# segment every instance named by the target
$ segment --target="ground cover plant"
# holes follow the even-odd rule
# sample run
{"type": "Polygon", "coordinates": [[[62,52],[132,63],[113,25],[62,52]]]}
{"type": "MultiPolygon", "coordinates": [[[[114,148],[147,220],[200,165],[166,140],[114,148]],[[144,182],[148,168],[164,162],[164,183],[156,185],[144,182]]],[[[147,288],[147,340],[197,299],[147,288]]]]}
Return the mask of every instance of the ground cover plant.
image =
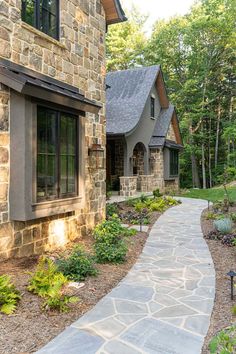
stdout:
{"type": "Polygon", "coordinates": [[[0,312],[1,312],[8,315],[13,313],[15,311],[17,304],[21,298],[20,292],[19,292],[11,281],[11,278],[7,275],[4,275],[0,276],[0,312]]]}
{"type": "Polygon", "coordinates": [[[42,257],[39,262],[35,271],[31,275],[29,282],[28,290],[36,294],[44,299],[43,308],[47,310],[50,309],[55,309],[63,312],[69,310],[68,304],[78,302],[78,298],[74,296],[69,296],[64,294],[63,291],[64,286],[68,283],[68,278],[63,275],[58,269],[54,262],[50,258],[42,257]]]}
{"type": "Polygon", "coordinates": [[[76,245],[69,256],[60,258],[56,262],[59,271],[63,273],[67,278],[71,280],[78,281],[84,280],[88,276],[97,276],[97,270],[95,266],[95,257],[84,250],[81,245],[76,245]]]}
{"type": "Polygon", "coordinates": [[[209,345],[210,353],[213,354],[231,354],[236,353],[236,325],[229,327],[221,331],[215,336],[214,336],[209,345]]]}

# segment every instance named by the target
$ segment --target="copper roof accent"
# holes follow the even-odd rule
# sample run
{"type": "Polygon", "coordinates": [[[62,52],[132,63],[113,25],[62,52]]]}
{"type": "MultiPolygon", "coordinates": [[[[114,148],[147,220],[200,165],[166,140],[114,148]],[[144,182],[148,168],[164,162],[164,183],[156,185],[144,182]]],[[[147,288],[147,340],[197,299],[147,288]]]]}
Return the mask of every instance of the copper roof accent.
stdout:
{"type": "Polygon", "coordinates": [[[102,106],[98,103],[89,99],[85,98],[78,88],[55,79],[19,65],[7,60],[0,58],[0,83],[2,83],[14,90],[20,93],[39,98],[42,91],[47,91],[50,96],[50,94],[59,95],[67,99],[68,103],[73,101],[76,108],[76,102],[77,102],[80,109],[86,112],[97,113],[102,106]],[[40,95],[36,97],[34,91],[40,95]]]}

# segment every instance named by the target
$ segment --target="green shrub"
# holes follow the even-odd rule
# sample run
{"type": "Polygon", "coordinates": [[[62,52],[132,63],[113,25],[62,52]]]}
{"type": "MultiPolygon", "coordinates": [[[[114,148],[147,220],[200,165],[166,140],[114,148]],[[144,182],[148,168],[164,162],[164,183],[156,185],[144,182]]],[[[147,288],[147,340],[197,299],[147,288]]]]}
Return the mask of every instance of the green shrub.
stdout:
{"type": "Polygon", "coordinates": [[[236,213],[231,213],[230,216],[231,220],[234,222],[236,222],[236,213]]]}
{"type": "Polygon", "coordinates": [[[209,212],[208,212],[205,217],[207,220],[216,220],[217,219],[217,215],[215,213],[209,212]]]}
{"type": "Polygon", "coordinates": [[[211,341],[209,345],[210,353],[213,354],[231,354],[236,353],[236,325],[229,327],[219,332],[211,341]]]}
{"type": "Polygon", "coordinates": [[[107,204],[106,207],[106,216],[107,218],[111,217],[115,214],[118,214],[119,210],[118,205],[115,203],[111,203],[113,204],[107,204]]]}
{"type": "Polygon", "coordinates": [[[94,233],[95,243],[94,247],[98,263],[120,263],[124,262],[128,249],[126,241],[126,237],[134,235],[136,232],[135,230],[131,230],[123,227],[120,222],[116,217],[111,220],[105,221],[100,224],[95,228],[94,233]]]}
{"type": "Polygon", "coordinates": [[[161,196],[160,190],[158,188],[154,190],[153,189],[153,194],[154,198],[157,198],[161,196]]]}
{"type": "Polygon", "coordinates": [[[217,231],[218,231],[222,234],[228,234],[232,232],[232,220],[228,218],[223,218],[225,219],[221,219],[214,221],[214,225],[217,231]]]}
{"type": "Polygon", "coordinates": [[[79,300],[77,297],[69,296],[63,294],[63,287],[68,283],[68,279],[60,272],[59,272],[57,267],[51,259],[44,257],[43,256],[40,260],[34,273],[30,273],[31,277],[28,288],[29,291],[45,299],[43,304],[43,308],[48,309],[56,309],[60,311],[64,312],[68,310],[68,304],[77,302],[79,300]]]}
{"type": "Polygon", "coordinates": [[[21,298],[20,292],[19,292],[11,282],[11,278],[10,277],[6,275],[2,275],[1,277],[0,275],[0,312],[1,312],[8,315],[13,313],[15,310],[18,302],[21,298]]]}
{"type": "Polygon", "coordinates": [[[83,248],[79,245],[77,245],[73,250],[70,256],[66,258],[64,258],[57,260],[57,262],[58,270],[64,274],[67,278],[71,280],[78,281],[84,280],[87,276],[93,276],[97,275],[97,270],[95,267],[95,262],[94,257],[85,252],[83,248]]]}

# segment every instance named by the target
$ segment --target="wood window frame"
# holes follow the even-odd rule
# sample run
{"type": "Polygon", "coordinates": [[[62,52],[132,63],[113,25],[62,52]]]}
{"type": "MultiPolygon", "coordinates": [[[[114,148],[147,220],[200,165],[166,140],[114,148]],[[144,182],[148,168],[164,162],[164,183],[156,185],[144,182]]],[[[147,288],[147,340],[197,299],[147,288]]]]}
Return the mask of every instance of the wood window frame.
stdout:
{"type": "MultiPolygon", "coordinates": [[[[44,6],[41,4],[41,0],[34,0],[34,24],[29,24],[36,28],[36,29],[57,40],[61,39],[60,38],[59,34],[60,26],[60,0],[57,0],[57,3],[56,14],[52,13],[51,11],[47,10],[52,16],[55,16],[56,20],[56,31],[55,35],[50,34],[48,26],[44,32],[40,27],[41,27],[40,14],[41,16],[41,8],[44,6]]],[[[27,0],[22,0],[21,3],[22,3],[21,14],[22,20],[27,23],[26,20],[26,14],[27,0]]]]}

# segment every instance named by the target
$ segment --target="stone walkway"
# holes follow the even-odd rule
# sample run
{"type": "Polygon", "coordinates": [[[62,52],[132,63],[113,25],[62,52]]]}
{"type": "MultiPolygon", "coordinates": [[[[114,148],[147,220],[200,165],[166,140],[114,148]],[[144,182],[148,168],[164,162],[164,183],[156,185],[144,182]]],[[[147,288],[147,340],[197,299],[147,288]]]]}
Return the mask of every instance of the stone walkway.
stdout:
{"type": "Polygon", "coordinates": [[[204,200],[182,199],[183,203],[179,206],[170,209],[161,216],[152,229],[142,254],[137,262],[121,283],[106,296],[90,311],[69,327],[61,334],[37,353],[40,354],[51,353],[60,354],[135,354],[139,353],[162,354],[200,354],[204,339],[208,329],[215,296],[215,274],[212,259],[201,232],[200,219],[201,212],[208,205],[204,200]]]}

